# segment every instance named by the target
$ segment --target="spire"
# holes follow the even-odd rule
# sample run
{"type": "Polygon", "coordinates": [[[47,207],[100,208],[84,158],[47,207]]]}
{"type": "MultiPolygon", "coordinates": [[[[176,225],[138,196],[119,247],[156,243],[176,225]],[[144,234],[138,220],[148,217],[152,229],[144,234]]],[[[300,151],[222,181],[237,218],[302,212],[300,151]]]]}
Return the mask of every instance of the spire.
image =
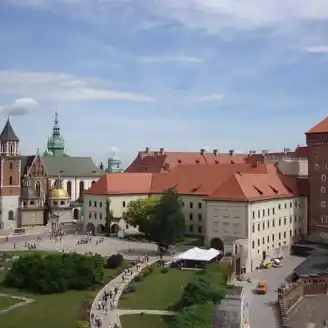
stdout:
{"type": "Polygon", "coordinates": [[[19,140],[12,127],[10,121],[8,116],[8,118],[4,128],[3,129],[0,135],[0,141],[4,142],[9,141],[19,142],[19,140]]]}
{"type": "Polygon", "coordinates": [[[55,137],[60,137],[60,130],[58,117],[58,113],[56,110],[55,114],[55,118],[54,123],[52,136],[55,137]]]}

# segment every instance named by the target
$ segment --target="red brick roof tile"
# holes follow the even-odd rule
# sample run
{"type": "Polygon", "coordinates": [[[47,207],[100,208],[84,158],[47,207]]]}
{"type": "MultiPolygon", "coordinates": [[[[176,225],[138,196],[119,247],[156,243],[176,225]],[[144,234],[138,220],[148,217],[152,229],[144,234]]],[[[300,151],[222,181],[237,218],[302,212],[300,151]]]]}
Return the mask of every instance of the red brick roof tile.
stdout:
{"type": "Polygon", "coordinates": [[[328,117],[327,117],[313,127],[307,132],[307,134],[318,133],[328,133],[328,117]]]}

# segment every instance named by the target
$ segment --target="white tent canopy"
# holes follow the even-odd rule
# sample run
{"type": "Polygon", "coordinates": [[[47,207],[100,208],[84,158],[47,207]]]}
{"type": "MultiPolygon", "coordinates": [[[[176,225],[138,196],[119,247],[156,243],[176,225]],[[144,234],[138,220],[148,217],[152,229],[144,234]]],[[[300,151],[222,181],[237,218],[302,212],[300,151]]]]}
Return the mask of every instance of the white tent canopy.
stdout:
{"type": "Polygon", "coordinates": [[[210,261],[220,255],[221,252],[217,250],[212,248],[208,250],[195,247],[191,249],[190,249],[185,252],[178,255],[173,259],[178,260],[186,260],[203,261],[207,262],[210,261]]]}

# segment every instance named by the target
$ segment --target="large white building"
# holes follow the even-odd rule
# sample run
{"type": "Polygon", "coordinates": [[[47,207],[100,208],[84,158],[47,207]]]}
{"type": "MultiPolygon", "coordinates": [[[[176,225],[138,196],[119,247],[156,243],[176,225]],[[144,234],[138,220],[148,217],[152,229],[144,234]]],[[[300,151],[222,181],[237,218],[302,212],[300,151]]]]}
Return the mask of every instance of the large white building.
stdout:
{"type": "MultiPolygon", "coordinates": [[[[307,225],[307,198],[300,195],[297,186],[297,180],[292,177],[283,175],[275,164],[262,164],[229,163],[212,165],[179,165],[168,173],[120,173],[103,175],[84,195],[84,209],[85,225],[88,230],[101,232],[105,224],[105,204],[108,199],[114,216],[121,218],[129,202],[141,198],[162,194],[166,189],[174,187],[181,195],[186,215],[186,233],[205,236],[206,245],[222,249],[226,252],[235,254],[237,271],[251,271],[258,267],[267,256],[278,255],[285,248],[306,233],[307,225]]],[[[129,229],[122,219],[114,229],[129,229]]]]}

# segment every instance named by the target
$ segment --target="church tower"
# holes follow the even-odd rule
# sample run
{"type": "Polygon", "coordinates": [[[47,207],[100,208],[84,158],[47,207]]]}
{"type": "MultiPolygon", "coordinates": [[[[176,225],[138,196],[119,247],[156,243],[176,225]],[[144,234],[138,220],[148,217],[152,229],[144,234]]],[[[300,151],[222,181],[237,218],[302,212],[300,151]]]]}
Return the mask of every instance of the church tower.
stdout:
{"type": "Polygon", "coordinates": [[[19,204],[20,190],[21,160],[19,148],[19,139],[15,133],[8,117],[8,119],[0,135],[0,160],[1,158],[0,167],[1,176],[0,189],[0,229],[13,229],[17,227],[17,216],[19,204]]]}
{"type": "Polygon", "coordinates": [[[54,156],[59,157],[68,156],[66,152],[65,151],[65,142],[61,135],[60,134],[60,129],[58,117],[58,113],[56,112],[55,114],[55,118],[53,128],[52,136],[48,138],[47,146],[47,150],[44,152],[43,156],[54,156]]]}
{"type": "Polygon", "coordinates": [[[108,166],[106,170],[106,172],[111,173],[116,173],[121,172],[123,171],[121,167],[121,159],[115,155],[115,150],[113,150],[112,154],[108,159],[108,166]]]}

